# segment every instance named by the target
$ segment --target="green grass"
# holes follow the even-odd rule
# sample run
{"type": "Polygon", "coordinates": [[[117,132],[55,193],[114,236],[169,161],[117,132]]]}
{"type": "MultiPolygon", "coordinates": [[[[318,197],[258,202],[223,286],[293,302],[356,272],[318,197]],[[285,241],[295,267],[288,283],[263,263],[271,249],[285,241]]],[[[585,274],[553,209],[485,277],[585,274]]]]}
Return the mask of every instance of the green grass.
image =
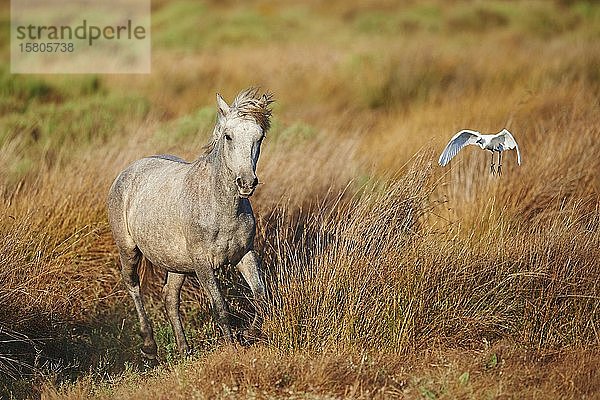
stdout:
{"type": "Polygon", "coordinates": [[[156,46],[190,51],[194,50],[228,48],[244,45],[283,41],[296,36],[297,29],[301,29],[312,16],[304,13],[302,8],[292,8],[280,13],[278,7],[265,5],[261,7],[254,7],[240,4],[230,8],[207,7],[205,4],[189,1],[167,3],[153,13],[153,42],[156,46]]]}
{"type": "Polygon", "coordinates": [[[216,110],[211,105],[200,109],[190,115],[186,115],[178,118],[165,124],[158,129],[154,135],[154,139],[159,143],[171,147],[176,144],[186,141],[193,144],[199,145],[209,142],[216,119],[216,110]]]}
{"type": "MultiPolygon", "coordinates": [[[[6,177],[8,182],[15,182],[30,173],[37,173],[40,169],[63,165],[71,161],[73,154],[67,149],[86,147],[106,143],[109,138],[121,135],[120,126],[130,118],[143,118],[149,108],[147,102],[140,98],[93,94],[88,96],[83,95],[70,100],[74,96],[67,96],[64,101],[45,103],[43,95],[33,95],[36,103],[42,99],[42,104],[29,104],[26,110],[10,112],[0,117],[0,146],[13,153],[13,162],[6,165],[7,171],[6,177]]],[[[83,92],[87,91],[85,83],[83,92]]]]}
{"type": "Polygon", "coordinates": [[[357,12],[353,20],[355,32],[359,34],[380,35],[384,36],[395,35],[409,35],[421,31],[435,32],[441,30],[443,21],[442,10],[436,5],[414,5],[389,12],[389,10],[384,11],[376,10],[361,12],[357,12]]]}

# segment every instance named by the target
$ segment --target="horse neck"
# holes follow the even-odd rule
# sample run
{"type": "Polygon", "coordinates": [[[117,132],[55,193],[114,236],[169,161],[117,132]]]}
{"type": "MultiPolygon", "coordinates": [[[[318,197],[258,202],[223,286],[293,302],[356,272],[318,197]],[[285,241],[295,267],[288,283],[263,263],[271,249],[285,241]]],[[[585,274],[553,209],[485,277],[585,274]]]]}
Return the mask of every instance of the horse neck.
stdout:
{"type": "Polygon", "coordinates": [[[208,153],[198,158],[194,164],[191,171],[191,178],[193,187],[205,186],[208,181],[210,190],[217,205],[221,208],[220,215],[227,216],[231,214],[237,214],[241,199],[240,199],[233,175],[226,165],[221,149],[222,147],[221,143],[217,142],[208,153]]]}

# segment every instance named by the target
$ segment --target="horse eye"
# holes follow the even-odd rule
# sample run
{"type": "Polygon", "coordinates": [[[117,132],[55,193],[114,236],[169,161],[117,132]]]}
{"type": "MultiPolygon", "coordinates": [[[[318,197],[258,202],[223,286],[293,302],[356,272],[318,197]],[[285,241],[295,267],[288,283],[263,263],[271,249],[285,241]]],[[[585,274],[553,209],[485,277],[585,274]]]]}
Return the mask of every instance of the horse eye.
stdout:
{"type": "Polygon", "coordinates": [[[226,134],[224,136],[226,140],[231,141],[232,139],[232,137],[230,135],[226,134]]]}

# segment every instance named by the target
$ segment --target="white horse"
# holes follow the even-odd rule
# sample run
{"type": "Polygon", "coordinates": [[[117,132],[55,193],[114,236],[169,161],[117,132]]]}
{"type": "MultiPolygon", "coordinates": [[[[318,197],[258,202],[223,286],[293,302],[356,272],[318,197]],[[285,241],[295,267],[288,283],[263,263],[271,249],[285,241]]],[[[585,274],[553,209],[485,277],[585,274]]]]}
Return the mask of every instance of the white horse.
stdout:
{"type": "MultiPolygon", "coordinates": [[[[142,355],[154,361],[158,353],[151,325],[144,308],[137,268],[143,255],[153,264],[168,271],[163,293],[167,314],[173,328],[179,352],[185,355],[189,350],[179,314],[180,291],[187,274],[195,274],[210,300],[218,324],[228,340],[233,341],[225,303],[214,275],[214,270],[229,264],[236,266],[250,286],[257,306],[264,299],[265,290],[261,275],[259,258],[253,249],[255,230],[255,220],[249,199],[258,184],[256,169],[262,141],[270,125],[272,94],[259,95],[258,89],[250,88],[238,94],[230,107],[217,93],[218,116],[211,143],[207,147],[206,153],[192,163],[173,156],[152,156],[134,162],[117,176],[108,194],[108,212],[110,225],[119,251],[124,282],[133,299],[140,323],[141,334],[143,338],[142,355]]],[[[259,331],[261,320],[257,311],[251,327],[252,335],[259,331]]]]}

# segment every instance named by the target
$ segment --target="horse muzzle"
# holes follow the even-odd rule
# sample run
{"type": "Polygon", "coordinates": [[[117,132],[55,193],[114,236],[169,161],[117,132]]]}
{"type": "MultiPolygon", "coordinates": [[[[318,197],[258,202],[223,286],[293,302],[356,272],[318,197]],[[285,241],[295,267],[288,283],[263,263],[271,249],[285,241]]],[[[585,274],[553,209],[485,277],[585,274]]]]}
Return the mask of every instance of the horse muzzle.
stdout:
{"type": "Polygon", "coordinates": [[[255,175],[251,181],[246,180],[241,177],[237,177],[235,182],[240,196],[246,198],[250,197],[254,192],[255,189],[258,184],[258,179],[255,175]]]}

